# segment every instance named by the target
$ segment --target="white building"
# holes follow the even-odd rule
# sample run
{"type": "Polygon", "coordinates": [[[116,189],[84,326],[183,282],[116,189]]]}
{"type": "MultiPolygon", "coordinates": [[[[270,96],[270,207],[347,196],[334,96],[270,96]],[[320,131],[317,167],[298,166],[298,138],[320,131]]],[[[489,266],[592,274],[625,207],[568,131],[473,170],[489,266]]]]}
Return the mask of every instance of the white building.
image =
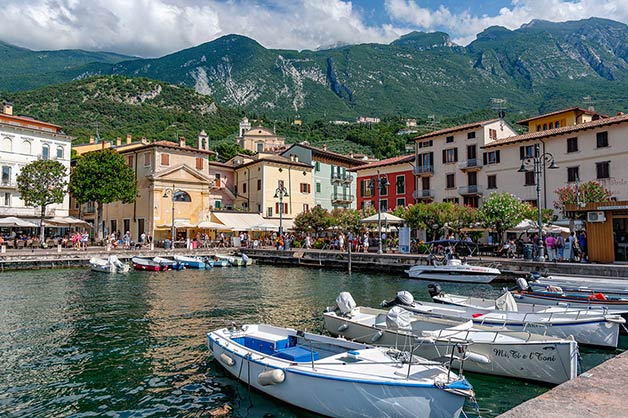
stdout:
{"type": "MultiPolygon", "coordinates": [[[[60,126],[45,122],[39,121],[29,117],[13,115],[12,104],[4,103],[0,117],[0,166],[1,170],[0,191],[0,216],[39,217],[41,209],[25,206],[17,190],[17,177],[24,166],[38,159],[53,159],[62,163],[68,169],[67,180],[69,182],[69,173],[71,153],[71,138],[63,133],[60,126]]],[[[51,205],[47,207],[46,216],[68,216],[69,202],[69,197],[67,193],[62,204],[51,205]]]]}

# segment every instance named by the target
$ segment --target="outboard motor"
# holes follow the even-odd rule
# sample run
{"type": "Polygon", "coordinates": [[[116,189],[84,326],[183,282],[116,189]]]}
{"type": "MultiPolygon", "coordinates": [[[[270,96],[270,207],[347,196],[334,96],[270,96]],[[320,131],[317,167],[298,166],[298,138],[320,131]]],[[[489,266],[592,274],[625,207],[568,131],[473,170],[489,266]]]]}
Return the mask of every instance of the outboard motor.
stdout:
{"type": "Polygon", "coordinates": [[[414,305],[414,299],[413,295],[409,292],[404,290],[400,291],[398,291],[396,295],[396,300],[399,305],[412,306],[414,305]]]}
{"type": "Polygon", "coordinates": [[[357,305],[351,294],[348,292],[341,292],[336,299],[336,304],[341,313],[344,315],[350,314],[352,310],[356,308],[357,305]]]}
{"type": "Polygon", "coordinates": [[[531,280],[535,281],[537,280],[542,276],[540,272],[536,271],[532,271],[534,272],[530,272],[529,275],[531,280]]]}
{"type": "Polygon", "coordinates": [[[520,290],[525,291],[529,289],[529,286],[527,281],[522,277],[519,277],[515,279],[515,281],[517,286],[520,290]]]}
{"type": "Polygon", "coordinates": [[[246,264],[247,263],[249,259],[247,255],[243,253],[241,257],[242,261],[246,264]]]}
{"type": "Polygon", "coordinates": [[[441,288],[438,284],[431,283],[429,284],[428,285],[428,293],[429,293],[431,298],[432,298],[441,294],[442,293],[442,289],[441,288]]]}

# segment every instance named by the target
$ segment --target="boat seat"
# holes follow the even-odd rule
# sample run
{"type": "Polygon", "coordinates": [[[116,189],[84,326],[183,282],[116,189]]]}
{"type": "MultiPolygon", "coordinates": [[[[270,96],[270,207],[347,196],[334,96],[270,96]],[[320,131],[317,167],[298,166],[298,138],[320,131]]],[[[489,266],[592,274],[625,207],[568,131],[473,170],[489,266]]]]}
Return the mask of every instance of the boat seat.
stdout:
{"type": "Polygon", "coordinates": [[[318,360],[319,356],[317,352],[302,346],[295,346],[278,350],[274,355],[276,357],[291,361],[298,362],[308,362],[312,360],[318,360]]]}

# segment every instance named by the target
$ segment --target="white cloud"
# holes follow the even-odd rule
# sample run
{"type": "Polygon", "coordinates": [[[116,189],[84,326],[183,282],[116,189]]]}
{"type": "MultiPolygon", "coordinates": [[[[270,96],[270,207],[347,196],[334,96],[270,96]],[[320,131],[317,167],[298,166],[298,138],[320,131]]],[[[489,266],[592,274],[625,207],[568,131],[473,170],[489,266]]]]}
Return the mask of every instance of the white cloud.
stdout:
{"type": "Polygon", "coordinates": [[[443,30],[449,33],[455,42],[465,45],[475,39],[475,35],[488,27],[497,25],[511,29],[515,29],[534,19],[540,19],[554,21],[580,20],[594,16],[606,18],[628,23],[628,0],[512,0],[510,7],[503,7],[493,15],[474,16],[471,9],[457,14],[452,13],[448,8],[441,6],[435,11],[429,10],[423,7],[415,0],[385,0],[385,7],[391,18],[398,22],[413,25],[424,31],[443,30]]]}
{"type": "Polygon", "coordinates": [[[499,25],[514,29],[536,18],[558,21],[573,20],[596,16],[628,22],[628,0],[516,0],[491,15],[476,15],[471,7],[463,12],[453,12],[444,5],[432,10],[422,6],[420,0],[385,0],[382,9],[373,13],[389,14],[390,23],[375,24],[355,6],[360,0],[240,0],[1,0],[0,17],[0,40],[33,49],[77,48],[110,51],[146,57],[159,56],[210,41],[220,36],[233,33],[249,36],[268,48],[309,49],[341,43],[351,44],[369,42],[387,43],[412,30],[442,30],[450,34],[455,42],[465,45],[474,39],[476,35],[488,26],[499,25]]]}
{"type": "Polygon", "coordinates": [[[236,33],[252,37],[268,48],[309,49],[336,43],[390,42],[404,33],[388,25],[377,27],[367,25],[349,0],[305,0],[295,1],[267,0],[263,2],[251,0],[17,0],[4,0],[5,6],[0,9],[0,40],[34,49],[80,48],[104,50],[143,56],[158,56],[209,41],[226,34],[236,33]]]}

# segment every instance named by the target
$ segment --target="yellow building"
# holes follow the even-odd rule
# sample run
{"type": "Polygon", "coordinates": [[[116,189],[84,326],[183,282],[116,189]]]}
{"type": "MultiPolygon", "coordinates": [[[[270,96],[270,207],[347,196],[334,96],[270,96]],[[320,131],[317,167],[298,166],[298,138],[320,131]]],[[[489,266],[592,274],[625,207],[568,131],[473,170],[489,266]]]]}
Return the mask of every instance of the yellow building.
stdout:
{"type": "Polygon", "coordinates": [[[117,202],[105,205],[103,212],[103,228],[109,235],[113,232],[123,234],[129,230],[132,240],[138,240],[142,233],[150,233],[156,242],[170,237],[173,223],[178,237],[187,238],[196,233],[195,225],[210,218],[210,190],[212,182],[209,173],[209,158],[214,152],[204,148],[199,141],[199,149],[185,145],[185,139],[181,138],[179,144],[168,141],[146,142],[126,149],[122,147],[118,150],[135,172],[138,183],[138,197],[134,203],[128,204],[117,202]]]}
{"type": "Polygon", "coordinates": [[[256,159],[249,159],[245,161],[243,156],[234,156],[236,179],[236,197],[235,206],[240,209],[259,213],[267,219],[278,219],[281,212],[280,199],[275,197],[277,189],[284,186],[288,195],[282,199],[283,210],[282,219],[290,220],[300,213],[307,211],[314,206],[314,192],[311,188],[312,182],[312,166],[292,159],[275,155],[264,155],[256,159]]]}
{"type": "Polygon", "coordinates": [[[247,118],[244,118],[240,124],[239,135],[237,142],[242,148],[256,153],[271,152],[281,149],[285,147],[285,138],[277,135],[270,129],[260,126],[251,127],[251,126],[247,118]]]}
{"type": "Polygon", "coordinates": [[[528,132],[533,132],[542,131],[564,127],[578,125],[607,117],[592,110],[588,110],[577,107],[566,109],[542,115],[519,121],[516,123],[528,127],[528,132]]]}

